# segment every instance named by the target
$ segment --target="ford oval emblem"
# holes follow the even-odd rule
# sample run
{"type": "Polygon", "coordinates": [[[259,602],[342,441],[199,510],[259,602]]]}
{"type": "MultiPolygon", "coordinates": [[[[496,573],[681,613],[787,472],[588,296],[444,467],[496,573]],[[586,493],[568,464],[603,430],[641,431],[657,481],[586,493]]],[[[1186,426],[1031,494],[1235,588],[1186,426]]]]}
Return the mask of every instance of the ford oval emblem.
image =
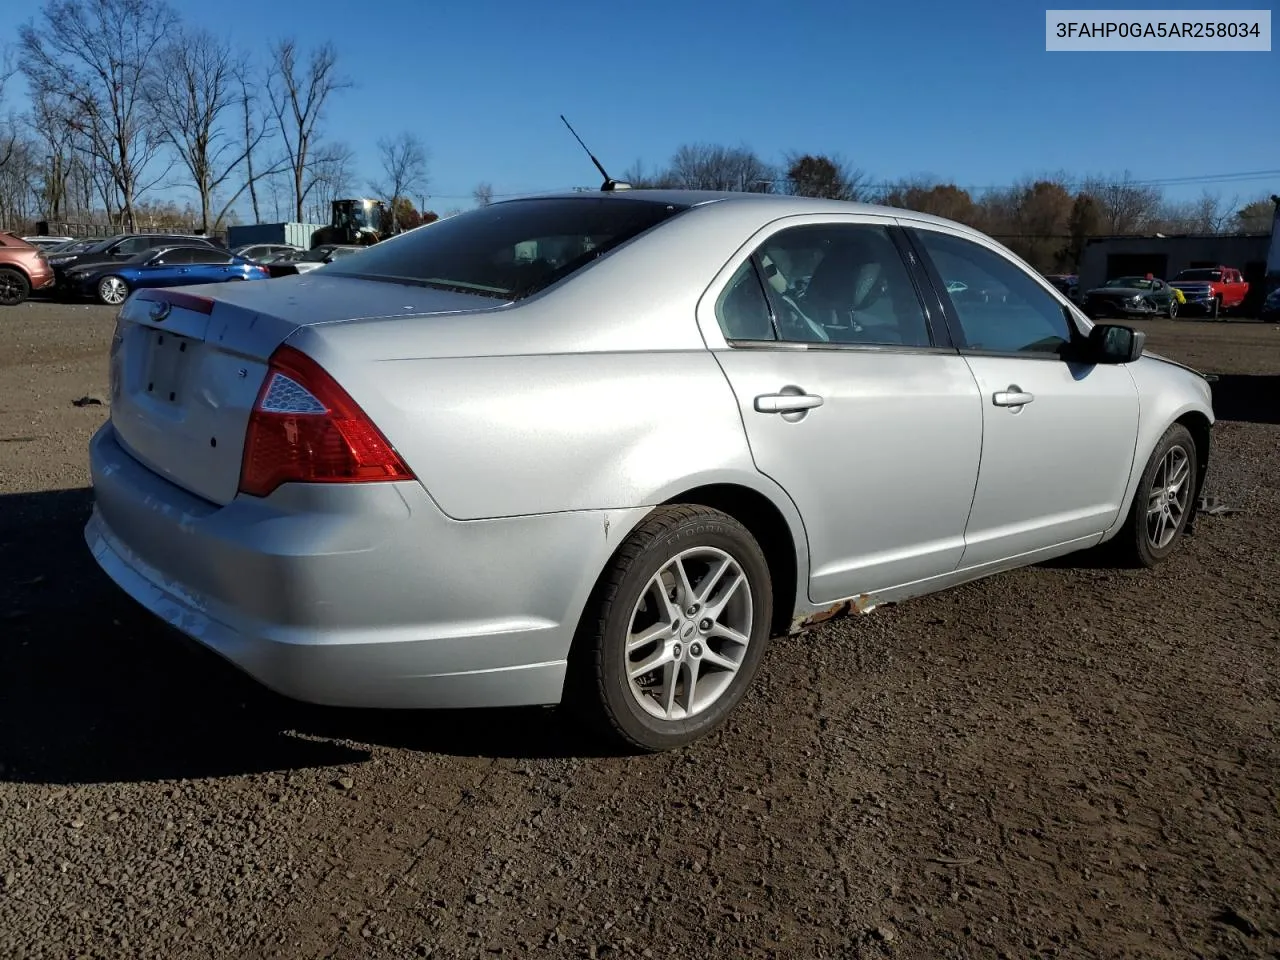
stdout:
{"type": "Polygon", "coordinates": [[[167,301],[156,301],[151,305],[149,314],[152,321],[161,322],[170,314],[173,305],[167,301]]]}

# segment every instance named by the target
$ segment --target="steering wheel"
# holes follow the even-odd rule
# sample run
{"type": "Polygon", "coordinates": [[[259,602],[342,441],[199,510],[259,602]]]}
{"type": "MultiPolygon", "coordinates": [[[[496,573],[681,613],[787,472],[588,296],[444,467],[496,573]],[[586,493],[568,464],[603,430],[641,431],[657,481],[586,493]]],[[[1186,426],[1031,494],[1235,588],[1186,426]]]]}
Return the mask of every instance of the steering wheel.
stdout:
{"type": "Polygon", "coordinates": [[[830,336],[826,329],[809,317],[790,296],[782,295],[782,299],[784,316],[779,318],[781,324],[789,328],[796,335],[796,339],[809,340],[816,337],[819,342],[830,342],[830,336]]]}

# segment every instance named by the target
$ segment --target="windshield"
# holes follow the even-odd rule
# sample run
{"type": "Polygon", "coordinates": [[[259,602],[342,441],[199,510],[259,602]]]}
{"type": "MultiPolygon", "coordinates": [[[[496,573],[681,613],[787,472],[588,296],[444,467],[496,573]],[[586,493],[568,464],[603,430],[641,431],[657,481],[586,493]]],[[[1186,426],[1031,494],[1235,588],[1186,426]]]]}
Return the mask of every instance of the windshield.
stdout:
{"type": "Polygon", "coordinates": [[[511,300],[527,297],[567,276],[612,249],[685,210],[686,206],[647,200],[582,196],[508,201],[489,205],[435,222],[372,247],[349,264],[325,269],[327,273],[393,282],[410,283],[511,300]]]}
{"type": "Polygon", "coordinates": [[[1110,287],[1115,287],[1145,289],[1153,286],[1153,281],[1138,277],[1121,277],[1109,281],[1103,286],[1110,287]]]}
{"type": "Polygon", "coordinates": [[[1223,278],[1221,270],[1207,269],[1188,269],[1180,272],[1177,277],[1178,280],[1219,281],[1223,278]]]}
{"type": "Polygon", "coordinates": [[[304,253],[295,258],[300,261],[313,262],[323,262],[330,254],[334,252],[334,248],[330,246],[321,246],[304,253]]]}

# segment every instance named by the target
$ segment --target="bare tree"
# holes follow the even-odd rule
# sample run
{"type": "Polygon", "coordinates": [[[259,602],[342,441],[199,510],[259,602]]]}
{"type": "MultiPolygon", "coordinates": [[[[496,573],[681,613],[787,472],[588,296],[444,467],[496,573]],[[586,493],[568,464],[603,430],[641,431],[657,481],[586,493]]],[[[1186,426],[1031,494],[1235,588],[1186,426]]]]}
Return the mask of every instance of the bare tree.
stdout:
{"type": "Polygon", "coordinates": [[[478,207],[482,207],[490,205],[493,200],[493,190],[492,185],[487,182],[481,182],[475,188],[472,195],[475,202],[478,207]]]}
{"type": "Polygon", "coordinates": [[[400,199],[410,197],[413,191],[425,188],[427,181],[427,151],[420,138],[408,130],[393,138],[381,138],[377,144],[383,176],[382,183],[374,185],[374,190],[389,200],[392,232],[397,229],[398,207],[400,199]]]}
{"type": "Polygon", "coordinates": [[[254,170],[254,148],[265,136],[267,125],[263,120],[259,128],[255,128],[256,112],[256,99],[249,89],[249,75],[242,63],[236,77],[240,92],[239,102],[241,107],[243,123],[243,142],[245,146],[244,161],[247,185],[250,193],[252,207],[255,222],[261,222],[258,192],[258,179],[254,170]]]}
{"type": "Polygon", "coordinates": [[[315,170],[328,164],[331,168],[337,159],[317,144],[316,130],[328,99],[334,92],[350,87],[351,83],[337,74],[337,49],[331,42],[314,49],[305,65],[300,63],[296,43],[292,38],[276,42],[270,54],[275,70],[268,85],[271,110],[292,176],[295,219],[302,220],[307,196],[318,182],[315,170]]]}
{"type": "Polygon", "coordinates": [[[1127,171],[1120,181],[1109,181],[1099,178],[1091,178],[1082,185],[1082,191],[1094,197],[1099,202],[1102,221],[1102,228],[1112,235],[1121,235],[1138,233],[1150,228],[1158,218],[1163,198],[1160,188],[1133,181],[1127,171]]]}
{"type": "Polygon", "coordinates": [[[240,167],[264,134],[261,129],[243,141],[232,135],[227,125],[232,108],[237,104],[237,77],[243,75],[243,64],[237,60],[228,42],[202,30],[185,31],[161,50],[148,87],[148,97],[161,138],[171,146],[188,171],[199,196],[202,231],[215,230],[236,200],[252,182],[247,177],[214,218],[211,207],[213,195],[240,167]]]}
{"type": "Polygon", "coordinates": [[[84,148],[105,167],[120,196],[125,227],[134,229],[134,207],[139,197],[163,178],[164,172],[147,183],[145,179],[162,146],[153,132],[144,92],[155,55],[172,32],[178,18],[163,0],[49,0],[42,11],[43,25],[30,21],[19,29],[23,69],[35,94],[45,96],[70,127],[84,135],[84,148]]]}
{"type": "Polygon", "coordinates": [[[672,158],[670,169],[664,178],[670,180],[673,186],[686,189],[757,192],[772,192],[778,173],[747,147],[729,147],[713,144],[688,144],[680,147],[672,158]]]}
{"type": "Polygon", "coordinates": [[[338,199],[350,192],[354,176],[355,160],[354,152],[348,144],[343,143],[323,144],[316,150],[309,171],[307,194],[310,199],[311,222],[326,223],[330,220],[329,209],[333,200],[338,199]]]}

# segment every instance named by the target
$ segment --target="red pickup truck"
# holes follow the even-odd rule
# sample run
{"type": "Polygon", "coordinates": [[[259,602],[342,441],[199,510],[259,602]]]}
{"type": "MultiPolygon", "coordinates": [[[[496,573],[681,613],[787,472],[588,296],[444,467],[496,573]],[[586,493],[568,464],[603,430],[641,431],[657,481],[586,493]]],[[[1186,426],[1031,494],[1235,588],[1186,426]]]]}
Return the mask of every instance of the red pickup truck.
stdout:
{"type": "Polygon", "coordinates": [[[1224,266],[1185,269],[1180,272],[1169,284],[1182,291],[1186,301],[1183,309],[1204,313],[1217,320],[1224,310],[1237,308],[1244,302],[1249,290],[1249,283],[1244,280],[1239,270],[1224,266]]]}

